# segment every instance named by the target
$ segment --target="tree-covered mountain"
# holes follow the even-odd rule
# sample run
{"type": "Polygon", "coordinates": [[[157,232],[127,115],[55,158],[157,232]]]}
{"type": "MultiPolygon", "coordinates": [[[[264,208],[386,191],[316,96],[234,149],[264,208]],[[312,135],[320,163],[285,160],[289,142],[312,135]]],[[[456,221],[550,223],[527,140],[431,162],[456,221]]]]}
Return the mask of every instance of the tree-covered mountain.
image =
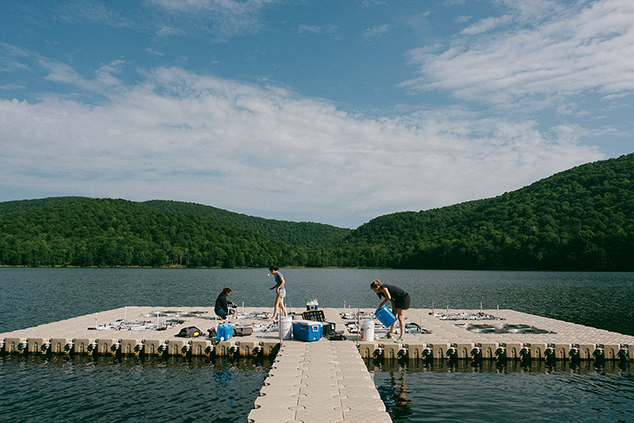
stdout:
{"type": "Polygon", "coordinates": [[[87,197],[68,196],[66,197],[51,197],[42,199],[24,200],[9,201],[5,202],[0,202],[0,215],[3,214],[28,210],[52,206],[84,200],[87,197]]]}
{"type": "Polygon", "coordinates": [[[273,264],[284,266],[467,269],[583,270],[634,271],[634,153],[620,158],[583,165],[555,175],[518,190],[495,197],[427,211],[394,213],[376,218],[353,231],[312,223],[296,223],[255,218],[197,204],[155,200],[143,203],[118,200],[65,197],[0,203],[0,265],[48,266],[52,265],[103,266],[263,267],[273,264]]]}
{"type": "Polygon", "coordinates": [[[240,214],[209,206],[193,203],[158,200],[145,201],[144,204],[163,210],[188,215],[194,215],[204,217],[210,217],[238,227],[256,232],[270,239],[294,246],[310,248],[334,243],[341,240],[352,232],[350,229],[337,227],[329,225],[310,222],[293,222],[261,218],[240,214]]]}
{"type": "Polygon", "coordinates": [[[456,269],[529,269],[552,270],[634,270],[634,153],[619,158],[587,164],[565,171],[521,189],[493,198],[468,202],[433,210],[397,213],[379,217],[361,226],[343,241],[314,253],[306,264],[310,266],[330,265],[341,266],[456,269]]]}
{"type": "Polygon", "coordinates": [[[265,267],[272,264],[289,265],[300,252],[283,243],[271,240],[255,232],[233,226],[215,219],[192,215],[185,215],[162,210],[140,203],[122,200],[79,198],[74,201],[45,201],[42,207],[22,207],[23,211],[0,214],[0,265],[50,266],[155,266],[224,267],[265,267]]]}

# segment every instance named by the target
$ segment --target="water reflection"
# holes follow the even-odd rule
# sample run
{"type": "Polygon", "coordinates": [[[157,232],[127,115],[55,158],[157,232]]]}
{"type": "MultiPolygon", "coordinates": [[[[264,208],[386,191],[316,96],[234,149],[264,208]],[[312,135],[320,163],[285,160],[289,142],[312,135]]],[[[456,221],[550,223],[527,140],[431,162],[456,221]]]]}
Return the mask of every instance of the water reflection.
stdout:
{"type": "Polygon", "coordinates": [[[509,359],[503,362],[495,360],[468,360],[464,359],[450,360],[410,360],[406,359],[396,360],[376,358],[364,360],[370,372],[378,371],[385,372],[405,372],[412,373],[416,372],[465,373],[495,373],[499,374],[520,373],[538,373],[551,374],[564,372],[578,374],[606,374],[629,375],[634,369],[634,362],[621,362],[617,360],[609,360],[600,365],[591,360],[585,360],[575,363],[568,361],[556,361],[553,365],[541,360],[522,361],[509,359]]]}
{"type": "Polygon", "coordinates": [[[579,421],[583,422],[608,421],[628,421],[630,412],[634,407],[634,364],[630,362],[606,361],[601,367],[592,361],[546,363],[542,360],[510,360],[503,362],[492,360],[397,360],[368,359],[365,363],[373,375],[378,389],[388,411],[394,422],[443,421],[455,420],[476,422],[505,421],[579,421]]]}
{"type": "Polygon", "coordinates": [[[389,384],[385,384],[377,387],[389,414],[398,414],[402,419],[413,414],[413,412],[410,406],[410,402],[407,397],[406,373],[403,368],[399,371],[389,370],[389,384]]]}

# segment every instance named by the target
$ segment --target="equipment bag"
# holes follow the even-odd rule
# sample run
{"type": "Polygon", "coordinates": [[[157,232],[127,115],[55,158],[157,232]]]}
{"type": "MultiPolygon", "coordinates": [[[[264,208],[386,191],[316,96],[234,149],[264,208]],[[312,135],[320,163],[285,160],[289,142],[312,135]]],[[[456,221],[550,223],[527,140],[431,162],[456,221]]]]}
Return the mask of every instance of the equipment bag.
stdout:
{"type": "Polygon", "coordinates": [[[234,336],[247,336],[253,334],[253,326],[249,326],[243,325],[245,326],[240,326],[236,325],[235,327],[234,325],[234,336]]]}
{"type": "Polygon", "coordinates": [[[180,331],[176,336],[179,337],[188,337],[186,338],[193,337],[197,337],[201,335],[201,330],[194,326],[191,326],[186,328],[182,328],[180,331]]]}

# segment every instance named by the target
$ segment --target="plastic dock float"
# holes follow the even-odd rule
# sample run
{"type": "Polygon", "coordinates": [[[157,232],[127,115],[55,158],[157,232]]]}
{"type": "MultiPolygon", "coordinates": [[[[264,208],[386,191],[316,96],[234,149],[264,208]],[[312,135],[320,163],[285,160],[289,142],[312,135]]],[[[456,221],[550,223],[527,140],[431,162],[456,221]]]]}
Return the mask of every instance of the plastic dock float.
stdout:
{"type": "MultiPolygon", "coordinates": [[[[509,310],[450,310],[410,309],[407,314],[406,324],[420,328],[404,335],[404,342],[400,345],[389,339],[362,340],[357,343],[362,357],[382,357],[386,359],[398,359],[402,358],[431,360],[436,359],[495,359],[499,360],[516,359],[525,361],[535,359],[548,361],[563,360],[618,360],[625,361],[634,359],[634,336],[626,335],[586,326],[509,310]]],[[[377,333],[374,338],[380,338],[381,333],[377,333]]]]}
{"type": "MultiPolygon", "coordinates": [[[[123,354],[146,355],[231,355],[252,356],[261,354],[268,355],[274,354],[279,344],[278,330],[262,330],[249,337],[234,337],[220,342],[215,336],[208,336],[208,330],[215,330],[223,321],[214,317],[213,308],[134,307],[130,306],[83,316],[0,334],[0,353],[17,354],[107,354],[116,355],[123,354]],[[199,330],[195,337],[178,337],[179,332],[183,329],[193,326],[199,330]]],[[[250,313],[255,319],[233,319],[232,324],[243,323],[249,327],[260,326],[270,329],[272,322],[255,318],[258,312],[251,309],[250,313]]]]}
{"type": "MultiPolygon", "coordinates": [[[[310,312],[322,317],[347,337],[347,341],[332,341],[337,344],[349,344],[355,346],[363,358],[405,359],[539,359],[548,361],[557,360],[634,360],[634,336],[626,335],[572,323],[508,310],[454,310],[410,309],[406,316],[406,324],[415,329],[411,332],[407,330],[402,344],[379,338],[386,330],[372,315],[374,309],[347,309],[326,308],[310,312]],[[376,331],[362,340],[358,332],[359,327],[371,322],[376,331]]],[[[67,354],[206,355],[270,356],[276,353],[280,345],[279,333],[276,324],[266,319],[272,308],[240,308],[238,317],[229,319],[232,325],[250,328],[245,335],[222,340],[208,334],[209,329],[215,330],[223,322],[215,318],[212,307],[135,307],[129,306],[0,334],[0,354],[67,354]],[[199,328],[198,336],[186,338],[176,336],[182,329],[191,326],[199,328]]],[[[299,310],[294,317],[299,318],[303,310],[299,310]]]]}
{"type": "Polygon", "coordinates": [[[255,401],[255,407],[248,416],[248,422],[253,423],[305,422],[332,422],[387,423],[391,421],[372,378],[359,354],[353,342],[329,341],[323,338],[318,341],[310,342],[287,340],[281,346],[259,396],[255,401]]]}

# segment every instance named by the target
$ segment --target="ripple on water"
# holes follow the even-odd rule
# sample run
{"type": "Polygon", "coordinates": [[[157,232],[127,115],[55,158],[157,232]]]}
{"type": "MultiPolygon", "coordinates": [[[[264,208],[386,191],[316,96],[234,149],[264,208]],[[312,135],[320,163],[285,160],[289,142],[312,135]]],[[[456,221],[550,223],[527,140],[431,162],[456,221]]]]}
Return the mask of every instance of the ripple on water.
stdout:
{"type": "Polygon", "coordinates": [[[246,420],[270,367],[270,361],[212,359],[197,358],[187,359],[171,357],[166,359],[126,357],[120,359],[112,357],[75,357],[5,356],[0,358],[0,379],[3,383],[3,393],[0,399],[0,411],[4,421],[23,422],[53,418],[58,421],[75,422],[85,421],[124,422],[156,421],[176,418],[180,421],[194,421],[233,422],[246,420]]]}
{"type": "Polygon", "coordinates": [[[634,363],[620,368],[615,362],[602,369],[594,369],[590,364],[571,370],[561,363],[558,369],[549,368],[542,363],[537,363],[529,367],[499,368],[493,363],[485,363],[481,368],[472,368],[466,360],[457,367],[401,366],[397,363],[368,363],[382,398],[394,422],[431,422],[452,421],[475,422],[517,421],[562,422],[568,421],[583,422],[630,421],[634,407],[634,363]]]}

